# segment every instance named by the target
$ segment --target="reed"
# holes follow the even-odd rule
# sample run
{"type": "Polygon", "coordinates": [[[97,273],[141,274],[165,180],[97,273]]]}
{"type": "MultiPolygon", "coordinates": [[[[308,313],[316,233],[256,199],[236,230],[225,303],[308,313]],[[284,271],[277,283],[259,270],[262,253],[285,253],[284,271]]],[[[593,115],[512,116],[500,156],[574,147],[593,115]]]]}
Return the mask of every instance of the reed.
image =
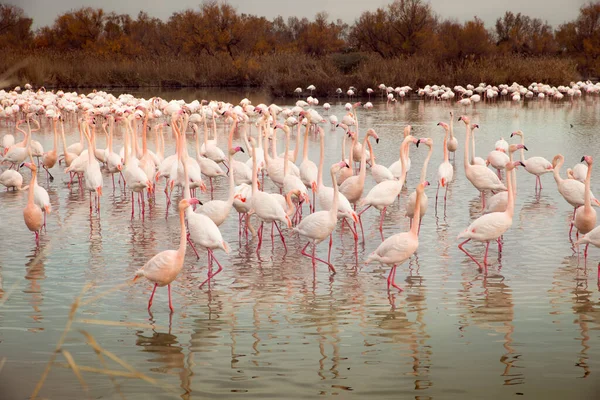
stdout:
{"type": "Polygon", "coordinates": [[[225,54],[193,58],[188,56],[170,57],[110,58],[81,51],[66,53],[45,50],[34,52],[25,59],[21,53],[8,51],[0,61],[0,70],[12,70],[9,78],[5,77],[3,83],[5,87],[29,82],[36,86],[44,85],[48,88],[107,87],[260,87],[276,96],[291,96],[295,88],[313,84],[317,87],[316,96],[334,95],[338,87],[345,91],[349,86],[356,86],[362,94],[367,87],[375,88],[381,82],[395,86],[408,85],[415,88],[435,83],[450,85],[485,82],[492,84],[519,82],[526,85],[534,81],[557,85],[580,79],[576,61],[570,58],[552,56],[528,57],[517,55],[493,55],[476,60],[468,59],[449,62],[436,60],[423,56],[415,56],[384,59],[374,54],[360,53],[336,54],[318,58],[305,54],[286,52],[257,56],[241,55],[234,59],[225,54]]]}

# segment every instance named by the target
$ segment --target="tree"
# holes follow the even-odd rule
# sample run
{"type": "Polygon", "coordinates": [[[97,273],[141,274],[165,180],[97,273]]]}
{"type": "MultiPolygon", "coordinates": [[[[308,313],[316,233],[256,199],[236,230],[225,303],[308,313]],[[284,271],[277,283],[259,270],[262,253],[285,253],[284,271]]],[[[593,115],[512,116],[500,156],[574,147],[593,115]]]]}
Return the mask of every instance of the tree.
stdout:
{"type": "Polygon", "coordinates": [[[13,5],[5,4],[0,4],[0,48],[27,48],[31,43],[33,38],[33,34],[31,30],[32,23],[32,19],[26,16],[22,8],[13,5]]]}

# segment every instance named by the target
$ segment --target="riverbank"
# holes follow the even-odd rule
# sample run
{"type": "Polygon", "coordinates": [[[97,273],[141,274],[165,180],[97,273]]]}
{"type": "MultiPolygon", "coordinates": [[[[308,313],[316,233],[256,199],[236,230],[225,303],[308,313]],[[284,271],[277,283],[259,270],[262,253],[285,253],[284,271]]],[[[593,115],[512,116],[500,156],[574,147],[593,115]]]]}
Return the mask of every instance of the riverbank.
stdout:
{"type": "Polygon", "coordinates": [[[356,87],[361,95],[368,86],[374,89],[381,83],[393,86],[407,85],[416,88],[429,84],[462,85],[484,82],[491,84],[544,82],[553,85],[562,85],[581,79],[574,59],[553,57],[492,56],[477,60],[464,60],[458,63],[436,63],[422,56],[403,57],[391,59],[384,59],[376,55],[363,53],[335,54],[319,58],[312,57],[302,54],[283,53],[256,57],[238,57],[234,59],[224,54],[194,58],[190,57],[152,57],[128,59],[112,59],[82,52],[61,53],[42,51],[26,56],[19,52],[9,53],[0,61],[0,70],[6,71],[2,80],[7,88],[27,81],[37,87],[44,85],[48,88],[67,87],[154,87],[169,88],[192,87],[259,87],[274,96],[293,96],[295,87],[306,88],[310,83],[316,86],[315,95],[320,97],[335,96],[335,90],[340,87],[345,91],[351,86],[356,87]]]}

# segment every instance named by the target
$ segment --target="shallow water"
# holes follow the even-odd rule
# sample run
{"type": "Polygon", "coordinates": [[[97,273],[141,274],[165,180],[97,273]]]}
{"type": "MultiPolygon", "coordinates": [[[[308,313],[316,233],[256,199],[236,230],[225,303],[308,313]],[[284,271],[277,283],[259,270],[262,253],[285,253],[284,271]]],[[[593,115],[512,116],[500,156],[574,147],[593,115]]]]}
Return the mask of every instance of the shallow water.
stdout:
{"type": "MultiPolygon", "coordinates": [[[[158,288],[150,316],[145,308],[152,286],[148,282],[123,287],[80,308],[63,346],[79,366],[104,368],[79,330],[90,332],[99,344],[157,383],[117,376],[118,390],[108,376],[83,371],[92,398],[146,398],[306,398],[335,395],[345,398],[506,398],[520,394],[530,398],[598,398],[600,391],[597,375],[600,370],[600,299],[596,274],[600,251],[591,248],[587,267],[579,261],[567,234],[572,209],[559,195],[551,175],[542,176],[544,188],[538,196],[534,192],[534,177],[521,168],[517,171],[518,191],[513,227],[505,234],[502,254],[490,245],[490,265],[484,273],[458,249],[456,236],[480,213],[480,196],[463,175],[464,124],[454,121],[460,145],[445,213],[442,203],[434,213],[435,185],[427,189],[429,208],[422,225],[418,254],[398,269],[397,280],[404,292],[386,291],[387,267],[362,263],[381,241],[378,229],[379,213],[372,209],[363,214],[366,240],[356,246],[347,228],[336,230],[332,257],[338,273],[332,277],[321,264],[314,278],[310,261],[298,254],[306,241],[286,231],[287,254],[277,239],[272,247],[268,229],[259,259],[255,251],[257,240],[238,239],[237,217],[233,212],[220,230],[233,249],[230,254],[215,253],[225,268],[209,288],[197,289],[206,276],[206,254],[198,260],[188,248],[184,270],[173,284],[174,314],[169,318],[166,288],[158,288]]],[[[18,399],[30,397],[66,325],[71,305],[86,283],[91,284],[86,300],[121,284],[157,252],[178,246],[179,229],[175,206],[171,206],[167,219],[162,181],[154,203],[143,221],[138,213],[131,221],[130,197],[118,187],[113,193],[110,177],[105,175],[100,215],[89,212],[89,195],[67,187],[67,175],[54,167],[55,182],[48,183],[44,173],[39,173],[39,183],[48,189],[53,207],[39,250],[23,222],[21,213],[27,192],[0,192],[0,363],[6,358],[0,377],[1,398],[18,399]]],[[[595,139],[600,102],[589,97],[573,102],[501,103],[454,110],[456,115],[467,112],[477,124],[477,154],[484,157],[498,138],[520,128],[526,133],[527,157],[538,155],[550,159],[560,151],[567,158],[562,174],[585,154],[598,155],[600,142],[595,139]]],[[[359,110],[361,132],[372,126],[382,139],[375,147],[378,163],[389,165],[397,159],[402,129],[409,122],[416,137],[431,137],[436,143],[427,178],[434,183],[442,152],[443,130],[435,124],[449,119],[450,104],[410,101],[387,108],[384,103],[369,111],[359,110]]],[[[404,210],[407,195],[415,188],[427,148],[411,146],[412,167],[400,202],[389,209],[384,225],[384,237],[409,229],[404,210]]],[[[85,398],[85,393],[72,371],[54,365],[39,395],[48,398],[85,398]]],[[[342,131],[330,132],[326,126],[326,166],[340,159],[342,131]]],[[[42,133],[33,134],[48,149],[53,140],[46,122],[42,133]]],[[[215,198],[225,198],[228,190],[225,178],[215,188],[215,198]]],[[[319,142],[311,135],[310,157],[318,161],[319,142]]],[[[79,139],[74,125],[67,124],[69,144],[79,139]]],[[[483,259],[483,245],[468,245],[476,258],[483,259]]],[[[126,371],[124,367],[108,359],[106,369],[126,371]]],[[[330,110],[341,118],[344,103],[338,103],[330,110]]],[[[599,193],[599,174],[592,176],[592,189],[599,193]]],[[[317,248],[320,258],[327,255],[326,241],[317,248]]],[[[375,184],[368,172],[365,191],[375,184]]],[[[1,123],[0,136],[12,130],[1,123]]],[[[58,354],[57,362],[66,364],[64,356],[58,354]]],[[[190,92],[172,96],[192,98],[190,92]]]]}

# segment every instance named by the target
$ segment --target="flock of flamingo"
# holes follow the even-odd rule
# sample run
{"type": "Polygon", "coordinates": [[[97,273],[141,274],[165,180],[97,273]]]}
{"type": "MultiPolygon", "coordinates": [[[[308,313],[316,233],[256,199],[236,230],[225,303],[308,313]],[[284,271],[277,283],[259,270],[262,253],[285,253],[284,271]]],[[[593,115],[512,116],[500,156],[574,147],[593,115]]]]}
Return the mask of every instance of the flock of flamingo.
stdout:
{"type": "MultiPolygon", "coordinates": [[[[37,246],[46,224],[46,216],[52,209],[47,191],[38,182],[38,173],[46,173],[48,185],[54,180],[51,170],[64,164],[70,179],[69,188],[75,185],[89,193],[90,213],[99,212],[104,183],[103,175],[110,175],[115,191],[115,174],[125,193],[131,192],[132,220],[138,203],[140,217],[144,219],[146,206],[156,200],[156,192],[163,179],[166,204],[171,204],[176,186],[181,192],[178,210],[180,225],[179,249],[159,252],[136,272],[133,281],[143,276],[155,285],[147,305],[150,310],[156,287],[168,286],[170,308],[173,312],[170,285],[182,270],[188,243],[199,259],[198,247],[208,252],[208,275],[200,287],[210,283],[223,268],[214,251],[231,251],[219,229],[234,208],[238,213],[239,235],[258,234],[257,253],[262,248],[264,223],[271,224],[271,241],[276,230],[286,251],[285,234],[298,234],[308,241],[300,253],[310,258],[315,272],[317,263],[325,264],[331,273],[337,273],[331,261],[332,234],[338,225],[347,225],[356,242],[365,240],[361,215],[374,206],[380,213],[380,232],[388,208],[397,201],[411,167],[410,148],[426,147],[428,152],[421,170],[419,183],[406,201],[406,215],[410,220],[410,229],[382,239],[382,243],[366,258],[365,263],[377,262],[390,267],[386,286],[402,290],[395,282],[396,268],[409,259],[418,249],[421,223],[429,205],[427,171],[434,146],[433,139],[412,137],[410,124],[403,128],[398,160],[388,167],[376,162],[372,141],[380,141],[376,131],[368,128],[361,140],[358,120],[359,102],[345,104],[346,114],[339,120],[332,114],[328,121],[312,107],[319,103],[314,97],[298,101],[294,108],[282,108],[274,104],[253,106],[247,98],[236,105],[218,101],[167,101],[156,96],[148,100],[125,94],[118,97],[99,91],[84,95],[73,92],[34,90],[28,84],[24,90],[0,91],[0,116],[24,136],[20,142],[11,133],[2,136],[3,164],[9,166],[0,175],[0,183],[10,190],[28,190],[27,202],[23,210],[25,225],[35,236],[37,246]],[[344,130],[341,161],[325,167],[325,131],[321,125],[328,123],[344,130]],[[80,141],[67,145],[64,127],[65,120],[77,124],[80,141]],[[317,163],[308,157],[308,140],[312,133],[320,140],[320,157],[317,163]],[[47,152],[33,137],[34,132],[53,134],[53,148],[47,152]],[[227,199],[213,199],[214,185],[225,182],[229,189],[227,199]],[[327,260],[315,257],[316,245],[329,239],[327,260]],[[174,140],[175,154],[165,154],[165,143],[170,137],[174,140]],[[124,139],[119,152],[113,150],[115,131],[124,139]],[[364,191],[368,168],[375,185],[369,192],[364,191]],[[277,141],[280,132],[284,135],[285,151],[277,154],[277,141]],[[203,202],[196,197],[198,189],[210,192],[210,200],[203,202]],[[21,166],[31,170],[30,183],[25,186],[21,166]],[[195,156],[188,154],[188,138],[191,132],[193,138],[195,156]],[[97,147],[97,134],[106,136],[106,148],[97,147]],[[244,147],[232,144],[235,132],[240,133],[244,147]],[[333,185],[325,186],[322,176],[328,172],[333,185]],[[274,186],[275,194],[266,190],[267,176],[274,186]],[[295,148],[290,149],[292,130],[296,132],[295,148]],[[251,222],[253,216],[260,222],[256,233],[251,222]],[[217,128],[217,120],[223,121],[223,134],[217,128]],[[242,162],[239,152],[250,156],[242,162]],[[154,152],[148,147],[154,138],[154,152]],[[225,141],[225,152],[220,146],[225,141]]],[[[593,159],[586,154],[564,179],[559,174],[565,158],[558,153],[551,162],[539,156],[525,158],[524,132],[518,130],[510,136],[520,139],[511,145],[501,138],[485,159],[475,156],[475,128],[468,115],[455,116],[450,111],[448,120],[436,124],[444,131],[443,158],[437,170],[435,208],[441,200],[439,191],[442,187],[445,209],[447,191],[457,171],[450,161],[459,148],[453,122],[464,124],[464,175],[481,194],[482,214],[457,236],[464,240],[457,246],[481,269],[487,268],[488,245],[495,240],[502,252],[502,237],[512,226],[517,190],[516,172],[519,167],[536,176],[536,190],[542,190],[541,175],[552,172],[560,194],[573,208],[570,236],[574,227],[578,236],[577,245],[585,245],[585,259],[589,243],[600,248],[600,227],[596,227],[596,208],[600,203],[589,190],[593,159]],[[464,246],[470,241],[483,242],[486,246],[483,262],[478,261],[464,246]],[[520,160],[512,159],[519,150],[520,160]]],[[[578,82],[566,87],[555,88],[535,83],[526,88],[517,84],[494,87],[483,85],[457,89],[463,99],[472,99],[473,93],[501,92],[514,93],[551,93],[555,97],[565,91],[597,93],[600,85],[578,82]]],[[[423,93],[438,92],[436,98],[453,91],[438,86],[421,89],[423,93]]],[[[389,95],[394,91],[383,84],[379,87],[389,95]]]]}

